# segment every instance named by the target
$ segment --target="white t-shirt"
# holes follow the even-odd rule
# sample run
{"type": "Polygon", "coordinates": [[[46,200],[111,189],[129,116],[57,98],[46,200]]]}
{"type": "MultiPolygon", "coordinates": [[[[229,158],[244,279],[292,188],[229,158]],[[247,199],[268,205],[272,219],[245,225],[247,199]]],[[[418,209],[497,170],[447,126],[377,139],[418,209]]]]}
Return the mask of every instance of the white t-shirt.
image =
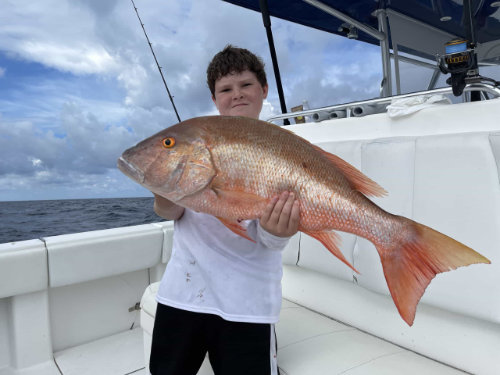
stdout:
{"type": "Polygon", "coordinates": [[[247,228],[247,234],[257,242],[252,242],[230,231],[216,217],[186,209],[180,220],[175,221],[172,255],[162,279],[157,296],[157,302],[173,307],[190,311],[215,314],[229,321],[260,323],[274,323],[278,321],[281,304],[282,252],[289,239],[272,235],[261,228],[257,220],[242,221],[241,225],[247,228]]]}

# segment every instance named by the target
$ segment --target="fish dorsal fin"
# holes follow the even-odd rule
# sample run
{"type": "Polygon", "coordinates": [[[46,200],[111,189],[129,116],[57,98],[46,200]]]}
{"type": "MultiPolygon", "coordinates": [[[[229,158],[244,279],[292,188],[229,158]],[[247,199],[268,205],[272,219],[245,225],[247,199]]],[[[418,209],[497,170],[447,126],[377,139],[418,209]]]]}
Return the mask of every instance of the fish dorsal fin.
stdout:
{"type": "Polygon", "coordinates": [[[249,237],[246,229],[242,226],[240,224],[237,220],[233,220],[227,219],[221,217],[217,217],[217,219],[221,221],[221,223],[234,233],[238,235],[255,243],[256,241],[249,237]]]}
{"type": "Polygon", "coordinates": [[[357,273],[359,273],[347,260],[339,249],[340,239],[339,235],[335,232],[331,231],[303,231],[308,235],[314,238],[323,244],[331,253],[348,266],[357,273]]]}
{"type": "Polygon", "coordinates": [[[341,171],[354,189],[367,196],[383,197],[388,194],[387,191],[356,168],[339,157],[326,151],[315,145],[311,145],[318,151],[341,171]]]}

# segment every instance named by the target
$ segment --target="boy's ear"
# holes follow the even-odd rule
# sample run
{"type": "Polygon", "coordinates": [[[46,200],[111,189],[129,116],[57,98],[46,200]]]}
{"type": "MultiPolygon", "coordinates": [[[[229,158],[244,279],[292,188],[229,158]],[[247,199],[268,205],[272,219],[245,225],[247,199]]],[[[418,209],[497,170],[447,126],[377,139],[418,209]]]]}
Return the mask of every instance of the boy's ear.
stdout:
{"type": "Polygon", "coordinates": [[[217,109],[218,110],[219,110],[218,103],[217,103],[215,95],[212,95],[212,100],[214,104],[217,109]]]}
{"type": "Polygon", "coordinates": [[[263,93],[264,99],[267,98],[268,90],[268,85],[267,82],[265,86],[263,86],[263,93]]]}

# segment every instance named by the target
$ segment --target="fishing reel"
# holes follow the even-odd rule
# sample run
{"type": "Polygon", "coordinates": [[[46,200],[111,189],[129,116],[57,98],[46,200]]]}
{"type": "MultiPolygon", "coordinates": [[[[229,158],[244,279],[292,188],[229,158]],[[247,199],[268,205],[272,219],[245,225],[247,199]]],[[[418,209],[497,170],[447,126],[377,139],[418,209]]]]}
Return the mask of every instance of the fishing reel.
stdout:
{"type": "MultiPolygon", "coordinates": [[[[460,96],[467,84],[486,82],[490,83],[495,87],[500,87],[500,81],[490,78],[481,76],[479,73],[477,57],[475,50],[475,45],[463,39],[455,39],[445,44],[445,55],[441,56],[437,55],[438,65],[443,74],[451,73],[451,77],[446,80],[446,83],[452,86],[454,96],[460,96]]],[[[479,91],[471,92],[471,101],[480,100],[479,91]]]]}
{"type": "Polygon", "coordinates": [[[474,83],[482,81],[479,75],[477,60],[477,56],[474,49],[476,47],[463,39],[455,39],[445,43],[445,56],[437,56],[440,70],[444,75],[449,73],[452,75],[446,81],[446,83],[452,86],[453,93],[456,97],[461,95],[467,83],[474,83]]]}

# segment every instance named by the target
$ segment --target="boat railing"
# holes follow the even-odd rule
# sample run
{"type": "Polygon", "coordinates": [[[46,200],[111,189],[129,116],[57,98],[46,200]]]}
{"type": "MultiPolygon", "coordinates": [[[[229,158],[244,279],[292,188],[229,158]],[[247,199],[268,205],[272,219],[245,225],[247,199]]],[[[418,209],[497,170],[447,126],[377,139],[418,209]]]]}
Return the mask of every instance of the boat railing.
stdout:
{"type": "MultiPolygon", "coordinates": [[[[393,96],[371,99],[340,104],[293,112],[289,112],[284,114],[273,116],[267,119],[268,122],[275,122],[281,120],[302,117],[309,117],[314,121],[318,122],[323,120],[344,117],[358,117],[373,113],[385,112],[387,106],[395,100],[417,96],[443,94],[441,95],[453,95],[452,87],[446,87],[429,90],[416,92],[393,96]]],[[[482,83],[468,84],[464,89],[464,94],[479,90],[482,99],[486,100],[500,97],[500,89],[492,84],[482,83]]]]}

